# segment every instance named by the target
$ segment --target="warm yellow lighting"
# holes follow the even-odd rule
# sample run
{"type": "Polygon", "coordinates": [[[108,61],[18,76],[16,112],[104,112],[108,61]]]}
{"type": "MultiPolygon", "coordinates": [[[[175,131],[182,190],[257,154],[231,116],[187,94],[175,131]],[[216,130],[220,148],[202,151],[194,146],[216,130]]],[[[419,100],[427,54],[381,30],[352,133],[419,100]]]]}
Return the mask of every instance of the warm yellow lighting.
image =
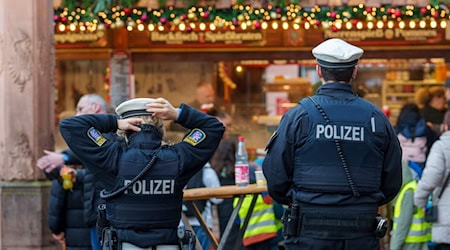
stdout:
{"type": "Polygon", "coordinates": [[[299,30],[300,29],[300,25],[298,23],[294,23],[293,26],[293,27],[295,30],[299,30]]]}
{"type": "Polygon", "coordinates": [[[311,26],[309,22],[305,22],[305,24],[304,25],[306,30],[309,30],[311,26]]]}
{"type": "Polygon", "coordinates": [[[59,24],[58,26],[58,30],[61,32],[65,31],[66,28],[64,24],[59,24]]]}
{"type": "Polygon", "coordinates": [[[362,29],[363,27],[363,23],[360,21],[358,21],[356,25],[357,30],[358,29],[362,29]]]}
{"type": "Polygon", "coordinates": [[[437,27],[437,22],[434,20],[433,19],[430,23],[430,27],[434,29],[435,28],[437,27]]]}
{"type": "Polygon", "coordinates": [[[283,22],[282,27],[284,30],[290,29],[289,28],[289,24],[287,22],[283,22]]]}
{"type": "Polygon", "coordinates": [[[72,24],[69,25],[70,32],[71,31],[75,31],[76,29],[76,25],[72,23],[72,24]]]}
{"type": "Polygon", "coordinates": [[[274,28],[274,30],[278,29],[278,25],[279,26],[277,22],[272,22],[271,26],[273,30],[274,28]]]}
{"type": "Polygon", "coordinates": [[[337,29],[341,29],[342,27],[342,23],[341,22],[337,22],[336,21],[335,26],[337,29]]]}
{"type": "Polygon", "coordinates": [[[419,23],[419,27],[423,29],[424,28],[426,27],[426,22],[423,20],[422,19],[419,23]]]}
{"type": "Polygon", "coordinates": [[[173,21],[172,21],[175,26],[179,25],[181,21],[180,18],[176,17],[178,18],[174,18],[173,21]]]}
{"type": "Polygon", "coordinates": [[[384,26],[384,25],[383,21],[379,20],[381,21],[378,21],[376,25],[378,29],[382,29],[384,26]]]}
{"type": "Polygon", "coordinates": [[[158,25],[158,30],[160,31],[164,31],[164,26],[162,25],[158,25]]]}
{"type": "Polygon", "coordinates": [[[139,31],[143,31],[145,28],[144,23],[143,25],[142,23],[138,25],[137,28],[139,31]]]}
{"type": "Polygon", "coordinates": [[[399,24],[398,23],[400,29],[404,29],[406,25],[404,21],[400,21],[399,24]]]}
{"type": "Polygon", "coordinates": [[[240,23],[242,24],[240,25],[242,30],[246,30],[247,29],[247,25],[246,22],[242,22],[244,23],[240,23]]]}
{"type": "Polygon", "coordinates": [[[122,20],[118,19],[115,23],[116,27],[120,27],[119,28],[124,26],[124,22],[122,20]]]}
{"type": "Polygon", "coordinates": [[[82,32],[86,30],[86,26],[82,25],[80,27],[80,31],[82,31],[82,32]]]}
{"type": "Polygon", "coordinates": [[[373,29],[374,27],[374,23],[372,22],[368,22],[367,25],[368,30],[369,29],[373,29]]]}
{"type": "Polygon", "coordinates": [[[394,27],[394,23],[391,19],[389,22],[388,20],[387,26],[390,30],[391,29],[394,27]]]}
{"type": "Polygon", "coordinates": [[[346,25],[346,29],[350,30],[352,27],[352,23],[350,22],[346,22],[345,27],[346,25]]]}
{"type": "Polygon", "coordinates": [[[440,22],[440,27],[444,29],[447,27],[447,21],[443,20],[440,22]]]}
{"type": "Polygon", "coordinates": [[[209,29],[213,31],[216,30],[216,27],[214,23],[210,23],[209,28],[209,29]]]}
{"type": "Polygon", "coordinates": [[[266,22],[262,22],[261,27],[263,30],[267,29],[268,27],[268,23],[266,22]]]}
{"type": "Polygon", "coordinates": [[[128,31],[132,31],[133,30],[133,26],[129,25],[127,25],[127,29],[128,31]]]}
{"type": "Polygon", "coordinates": [[[154,31],[155,29],[155,28],[154,24],[148,24],[148,30],[150,31],[154,31]]]}
{"type": "Polygon", "coordinates": [[[237,65],[239,66],[236,66],[235,70],[238,74],[239,73],[243,72],[243,67],[241,65],[237,65]]]}
{"type": "Polygon", "coordinates": [[[409,22],[409,26],[412,30],[413,29],[416,27],[416,22],[412,20],[409,22]]]}
{"type": "Polygon", "coordinates": [[[200,23],[199,26],[200,30],[204,31],[206,28],[206,24],[204,23],[200,23]]]}
{"type": "Polygon", "coordinates": [[[195,23],[190,23],[189,26],[193,29],[197,28],[196,27],[195,23]]]}
{"type": "Polygon", "coordinates": [[[187,28],[186,27],[185,23],[180,23],[179,26],[179,30],[183,31],[187,28]]]}

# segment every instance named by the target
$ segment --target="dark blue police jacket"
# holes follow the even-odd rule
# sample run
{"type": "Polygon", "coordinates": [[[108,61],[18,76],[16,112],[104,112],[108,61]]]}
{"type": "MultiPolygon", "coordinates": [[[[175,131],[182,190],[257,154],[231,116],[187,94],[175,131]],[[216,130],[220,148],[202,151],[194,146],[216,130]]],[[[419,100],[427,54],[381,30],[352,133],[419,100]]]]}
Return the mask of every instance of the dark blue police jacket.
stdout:
{"type": "Polygon", "coordinates": [[[263,164],[263,168],[268,184],[268,190],[271,196],[278,202],[286,204],[296,202],[300,204],[302,212],[336,213],[347,212],[351,214],[376,214],[378,207],[394,198],[401,186],[402,179],[401,170],[401,149],[395,133],[386,116],[374,105],[354,95],[350,84],[336,83],[327,83],[319,88],[317,95],[313,97],[314,101],[322,107],[331,122],[327,123],[312,102],[307,99],[301,101],[299,105],[289,110],[283,117],[278,128],[267,145],[268,152],[263,164]],[[335,144],[335,140],[339,141],[342,147],[343,156],[349,167],[351,178],[360,194],[359,198],[354,196],[351,189],[335,144]]]}
{"type": "MultiPolygon", "coordinates": [[[[177,244],[178,240],[176,232],[181,216],[181,209],[183,190],[189,179],[201,169],[214,152],[224,132],[224,127],[218,120],[186,105],[182,104],[180,116],[177,121],[185,127],[191,129],[181,142],[171,146],[164,146],[158,151],[155,163],[145,175],[121,195],[106,201],[106,207],[107,217],[112,226],[116,230],[119,241],[128,242],[141,247],[147,247],[157,245],[177,244]]],[[[114,182],[109,178],[105,178],[104,185],[109,192],[124,185],[140,173],[150,160],[161,144],[161,135],[151,125],[143,125],[141,132],[130,134],[128,145],[116,140],[108,140],[101,134],[117,130],[117,118],[112,115],[82,115],[63,120],[60,124],[61,134],[69,146],[85,165],[94,167],[102,170],[105,176],[114,176],[114,182]]]]}

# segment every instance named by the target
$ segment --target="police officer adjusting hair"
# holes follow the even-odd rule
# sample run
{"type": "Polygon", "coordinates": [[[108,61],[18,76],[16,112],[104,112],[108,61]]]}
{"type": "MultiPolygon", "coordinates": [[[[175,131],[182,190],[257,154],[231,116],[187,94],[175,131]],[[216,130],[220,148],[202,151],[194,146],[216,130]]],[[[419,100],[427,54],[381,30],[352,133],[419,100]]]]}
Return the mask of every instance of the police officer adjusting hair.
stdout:
{"type": "Polygon", "coordinates": [[[119,105],[116,110],[117,115],[101,114],[77,116],[65,119],[60,122],[61,133],[67,144],[85,165],[103,174],[97,179],[105,189],[100,193],[105,203],[100,205],[98,229],[102,234],[103,249],[194,249],[195,237],[193,233],[183,228],[178,227],[182,211],[183,189],[190,178],[203,168],[216,149],[224,132],[224,127],[217,119],[182,103],[179,108],[174,108],[170,102],[163,98],[135,98],[127,101],[119,105]],[[172,145],[163,144],[165,133],[163,120],[172,120],[190,130],[179,143],[172,145]],[[116,140],[109,139],[103,134],[119,131],[116,140]]]}

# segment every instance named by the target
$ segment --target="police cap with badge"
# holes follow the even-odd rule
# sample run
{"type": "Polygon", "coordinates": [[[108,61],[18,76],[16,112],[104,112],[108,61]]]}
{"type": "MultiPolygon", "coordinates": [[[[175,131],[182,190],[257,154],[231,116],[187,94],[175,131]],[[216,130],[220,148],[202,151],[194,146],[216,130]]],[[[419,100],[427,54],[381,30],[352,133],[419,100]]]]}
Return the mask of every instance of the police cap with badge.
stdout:
{"type": "Polygon", "coordinates": [[[123,119],[131,117],[138,116],[151,115],[152,113],[146,111],[147,107],[146,108],[146,104],[153,102],[155,99],[151,98],[134,98],[121,103],[115,110],[118,115],[123,119]]]}
{"type": "Polygon", "coordinates": [[[361,57],[364,51],[360,48],[350,44],[340,39],[335,38],[329,39],[323,42],[317,46],[312,50],[312,53],[317,60],[317,64],[322,67],[329,68],[350,68],[356,66],[360,57],[361,57]]]}

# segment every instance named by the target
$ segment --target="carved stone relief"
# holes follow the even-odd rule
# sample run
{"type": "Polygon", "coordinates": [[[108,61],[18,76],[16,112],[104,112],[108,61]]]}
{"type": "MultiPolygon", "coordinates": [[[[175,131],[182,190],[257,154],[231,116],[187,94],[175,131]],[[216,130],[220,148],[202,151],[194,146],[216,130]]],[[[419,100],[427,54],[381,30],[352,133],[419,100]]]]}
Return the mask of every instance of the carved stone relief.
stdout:
{"type": "Polygon", "coordinates": [[[9,172],[5,177],[6,180],[23,180],[28,178],[32,174],[34,170],[32,167],[32,163],[33,157],[28,136],[22,133],[18,137],[16,141],[15,139],[15,144],[9,150],[9,158],[8,163],[9,161],[10,166],[8,166],[9,172]]]}
{"type": "Polygon", "coordinates": [[[32,71],[32,44],[30,36],[26,32],[19,29],[13,36],[11,46],[13,50],[9,59],[7,63],[7,67],[13,81],[13,84],[16,84],[19,88],[20,92],[24,92],[23,91],[27,82],[31,81],[32,71]]]}

